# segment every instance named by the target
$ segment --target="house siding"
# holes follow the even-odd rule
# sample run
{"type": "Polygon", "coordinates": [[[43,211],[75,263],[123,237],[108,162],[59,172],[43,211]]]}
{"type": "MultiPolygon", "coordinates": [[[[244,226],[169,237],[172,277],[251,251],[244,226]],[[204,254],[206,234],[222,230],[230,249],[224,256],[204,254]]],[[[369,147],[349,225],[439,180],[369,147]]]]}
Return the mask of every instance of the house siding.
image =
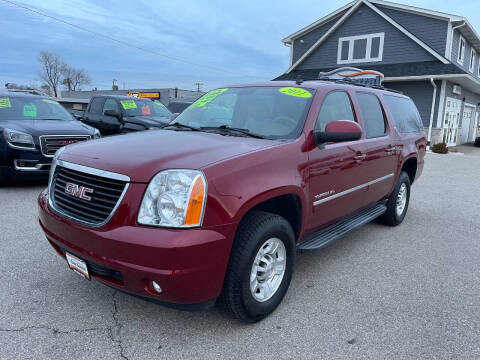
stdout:
{"type": "MultiPolygon", "coordinates": [[[[385,82],[384,85],[388,88],[400,91],[411,98],[417,107],[421,117],[424,127],[428,128],[429,126],[432,103],[433,93],[434,89],[432,85],[429,81],[413,81],[409,82],[385,82]]],[[[438,108],[440,96],[441,81],[434,81],[437,86],[436,103],[435,108],[438,108]]],[[[436,118],[434,113],[434,126],[436,122],[436,118]]]]}
{"type": "Polygon", "coordinates": [[[453,38],[451,56],[451,62],[473,76],[479,80],[478,72],[479,62],[479,56],[478,52],[474,63],[474,69],[472,74],[469,70],[470,54],[471,50],[471,46],[465,38],[466,45],[465,49],[465,53],[463,65],[457,62],[458,57],[459,43],[461,34],[455,29],[453,33],[453,38]]]}
{"type": "Polygon", "coordinates": [[[323,43],[298,66],[298,69],[308,69],[338,67],[337,62],[338,38],[343,37],[384,32],[385,36],[383,55],[383,60],[379,62],[357,63],[353,66],[359,66],[373,64],[390,64],[428,61],[432,61],[436,59],[425,50],[368,7],[363,4],[323,43]]]}
{"type": "Polygon", "coordinates": [[[315,42],[323,36],[339,19],[341,15],[339,15],[320,26],[309,32],[293,40],[293,63],[295,63],[307,50],[313,46],[315,42]]]}
{"type": "Polygon", "coordinates": [[[445,54],[448,29],[448,21],[421,15],[414,14],[409,12],[392,9],[381,5],[374,5],[380,10],[425,43],[442,56],[445,54]]]}

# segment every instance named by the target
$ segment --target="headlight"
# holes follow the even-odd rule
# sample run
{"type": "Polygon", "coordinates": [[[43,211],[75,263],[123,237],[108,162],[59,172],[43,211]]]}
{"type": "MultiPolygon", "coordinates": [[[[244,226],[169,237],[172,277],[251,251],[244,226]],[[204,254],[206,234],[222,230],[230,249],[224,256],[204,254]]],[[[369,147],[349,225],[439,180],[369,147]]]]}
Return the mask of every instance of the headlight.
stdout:
{"type": "Polygon", "coordinates": [[[204,209],[206,200],[207,186],[205,178],[201,171],[193,170],[167,170],[159,173],[153,178],[149,184],[141,204],[138,216],[138,224],[166,227],[191,227],[200,226],[202,222],[204,209]]]}
{"type": "Polygon", "coordinates": [[[35,146],[33,138],[30,134],[28,134],[15,130],[4,128],[3,135],[9,145],[15,148],[30,149],[35,149],[35,146]]]}
{"type": "Polygon", "coordinates": [[[99,130],[98,129],[94,129],[94,132],[93,139],[97,139],[101,137],[101,134],[99,130]]]}
{"type": "Polygon", "coordinates": [[[49,175],[48,188],[49,196],[50,198],[50,192],[53,175],[55,171],[56,164],[59,156],[65,149],[65,147],[60,147],[56,152],[53,158],[52,159],[49,175]]]}

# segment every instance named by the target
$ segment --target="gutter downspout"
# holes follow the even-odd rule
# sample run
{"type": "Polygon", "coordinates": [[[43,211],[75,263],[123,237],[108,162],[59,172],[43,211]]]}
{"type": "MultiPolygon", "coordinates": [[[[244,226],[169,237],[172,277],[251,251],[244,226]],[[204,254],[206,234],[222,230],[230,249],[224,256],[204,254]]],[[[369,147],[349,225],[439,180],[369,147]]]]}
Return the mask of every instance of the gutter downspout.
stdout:
{"type": "Polygon", "coordinates": [[[435,83],[433,77],[430,77],[430,82],[434,89],[433,94],[431,112],[429,125],[427,139],[427,150],[430,150],[431,138],[433,122],[435,108],[436,102],[437,85],[435,83]]]}
{"type": "Polygon", "coordinates": [[[449,47],[449,53],[450,61],[452,61],[451,59],[453,43],[454,32],[455,30],[460,28],[466,25],[467,24],[465,20],[462,20],[464,21],[460,24],[453,27],[452,26],[451,33],[452,34],[451,37],[449,47]]]}

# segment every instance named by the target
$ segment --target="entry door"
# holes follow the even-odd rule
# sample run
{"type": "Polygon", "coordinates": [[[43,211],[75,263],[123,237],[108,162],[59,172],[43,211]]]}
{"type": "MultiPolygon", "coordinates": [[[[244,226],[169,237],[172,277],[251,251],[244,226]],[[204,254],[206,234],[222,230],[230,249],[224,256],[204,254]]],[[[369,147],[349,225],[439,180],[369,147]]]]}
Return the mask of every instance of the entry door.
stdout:
{"type": "MultiPolygon", "coordinates": [[[[336,143],[330,143],[314,148],[308,153],[309,159],[308,169],[309,173],[309,201],[312,211],[312,230],[317,230],[351,214],[365,206],[367,189],[363,161],[365,157],[363,141],[355,141],[336,143]]],[[[333,91],[326,95],[319,112],[315,129],[323,132],[327,123],[336,120],[347,120],[356,121],[350,98],[346,91],[333,91]]]]}
{"type": "Polygon", "coordinates": [[[460,143],[466,143],[469,141],[468,134],[469,136],[471,122],[473,119],[473,115],[475,108],[467,105],[465,105],[464,108],[462,121],[461,128],[461,134],[460,143]]]}
{"type": "Polygon", "coordinates": [[[460,117],[461,101],[459,100],[447,97],[444,117],[443,132],[443,141],[449,146],[455,146],[457,137],[460,117]]]}

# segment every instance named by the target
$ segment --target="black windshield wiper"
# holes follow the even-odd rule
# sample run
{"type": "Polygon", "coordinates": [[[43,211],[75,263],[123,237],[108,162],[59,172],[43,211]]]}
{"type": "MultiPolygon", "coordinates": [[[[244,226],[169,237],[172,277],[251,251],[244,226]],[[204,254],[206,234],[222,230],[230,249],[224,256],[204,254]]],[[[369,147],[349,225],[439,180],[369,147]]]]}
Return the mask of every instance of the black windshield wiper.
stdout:
{"type": "Polygon", "coordinates": [[[162,129],[167,129],[165,128],[173,127],[179,129],[189,129],[193,131],[200,131],[200,129],[198,128],[183,124],[179,123],[169,123],[162,127],[162,129]]]}
{"type": "Polygon", "coordinates": [[[200,127],[200,130],[207,130],[205,131],[212,130],[219,130],[223,132],[235,132],[243,134],[250,137],[262,139],[265,139],[265,137],[261,135],[250,132],[248,129],[240,128],[230,127],[226,125],[221,125],[219,126],[210,126],[200,127]]]}

